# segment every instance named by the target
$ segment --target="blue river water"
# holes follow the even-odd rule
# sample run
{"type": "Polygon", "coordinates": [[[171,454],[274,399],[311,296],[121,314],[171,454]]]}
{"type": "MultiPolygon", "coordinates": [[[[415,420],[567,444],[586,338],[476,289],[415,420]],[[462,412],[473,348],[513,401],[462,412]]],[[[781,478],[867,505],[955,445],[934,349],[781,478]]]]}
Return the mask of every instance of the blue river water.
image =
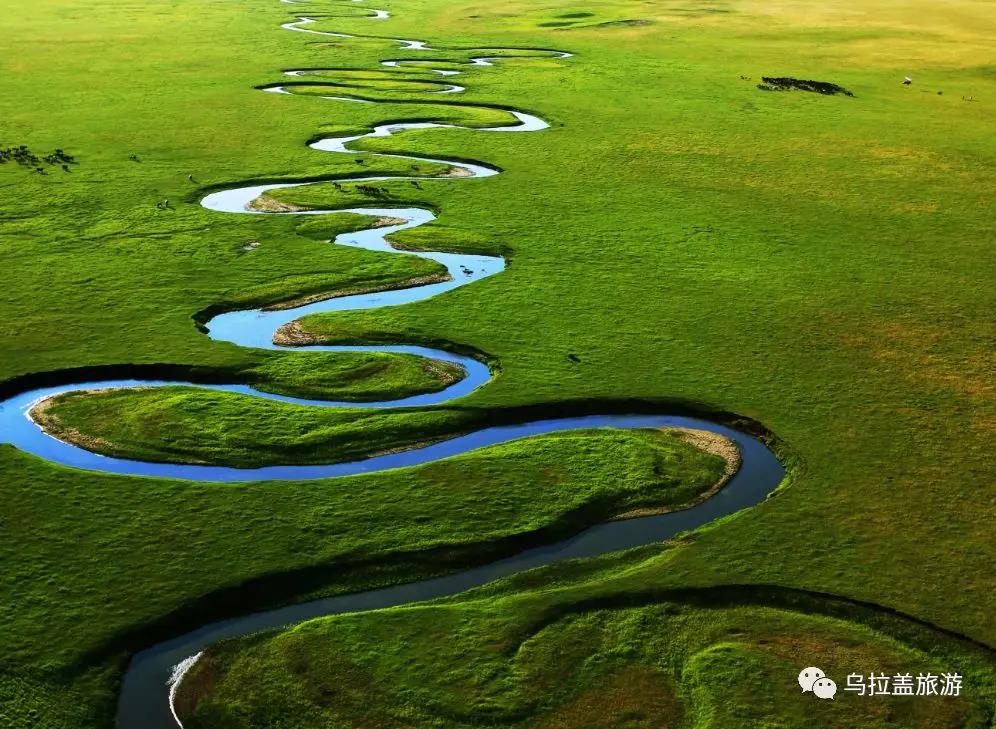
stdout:
{"type": "MultiPolygon", "coordinates": [[[[426,446],[351,462],[313,465],[276,464],[252,469],[139,461],[96,454],[47,434],[31,417],[31,409],[39,402],[66,392],[178,386],[194,387],[322,408],[390,408],[433,405],[453,401],[488,383],[493,376],[485,362],[445,350],[409,345],[303,346],[306,351],[372,351],[405,353],[455,363],[464,370],[463,378],[442,390],[391,401],[357,403],[303,399],[262,392],[244,384],[207,385],[181,381],[121,379],[49,386],[23,392],[0,402],[0,441],[52,462],[74,468],[116,474],[214,482],[322,479],[413,466],[530,436],[586,428],[692,428],[725,435],[738,445],[742,466],[724,487],[704,502],[681,511],[596,525],[570,538],[468,570],[433,579],[293,605],[213,623],[136,653],[123,679],[116,722],[120,729],[174,729],[180,725],[171,705],[174,687],[201,651],[217,641],[337,613],[375,609],[453,594],[517,572],[565,559],[586,557],[660,541],[759,503],[780,484],[785,472],[773,454],[757,439],[717,423],[681,415],[611,414],[556,418],[489,427],[426,446]]],[[[447,280],[393,290],[347,295],[279,310],[257,309],[221,313],[205,324],[209,337],[248,348],[278,349],[273,339],[279,329],[309,314],[397,306],[431,298],[502,272],[506,262],[500,257],[427,251],[397,252],[385,238],[392,233],[432,222],[433,213],[421,208],[360,207],[345,211],[368,215],[391,224],[338,236],[332,243],[397,255],[412,255],[436,261],[447,269],[447,280]]],[[[314,210],[272,213],[252,210],[249,203],[271,190],[331,183],[305,180],[235,187],[210,193],[200,204],[220,214],[326,215],[342,210],[314,210]]],[[[320,139],[309,145],[318,152],[356,154],[349,146],[362,138],[387,136],[413,129],[454,128],[452,124],[422,122],[383,124],[364,134],[320,139]]],[[[494,176],[500,171],[484,164],[402,155],[378,155],[450,165],[449,181],[494,176]]],[[[521,111],[509,110],[507,123],[474,132],[539,132],[549,127],[543,119],[521,111]]],[[[288,30],[345,38],[354,36],[310,28],[315,19],[302,17],[281,26],[288,30]]],[[[423,41],[397,40],[404,51],[433,50],[423,41]]],[[[481,56],[469,59],[468,66],[492,66],[501,57],[481,56]]],[[[414,57],[385,60],[383,66],[425,62],[414,57]]],[[[273,84],[260,90],[291,95],[290,88],[273,84]]],[[[537,55],[563,59],[572,54],[551,50],[537,55]]],[[[440,76],[458,75],[458,70],[429,68],[440,76]]],[[[389,17],[385,11],[370,11],[370,19],[379,21],[389,17]]],[[[307,69],[284,72],[297,80],[308,75],[307,69]]],[[[361,98],[329,96],[325,100],[370,101],[361,98]]],[[[463,86],[445,86],[444,93],[462,93],[463,86]]],[[[374,175],[365,180],[400,179],[374,175]]]]}

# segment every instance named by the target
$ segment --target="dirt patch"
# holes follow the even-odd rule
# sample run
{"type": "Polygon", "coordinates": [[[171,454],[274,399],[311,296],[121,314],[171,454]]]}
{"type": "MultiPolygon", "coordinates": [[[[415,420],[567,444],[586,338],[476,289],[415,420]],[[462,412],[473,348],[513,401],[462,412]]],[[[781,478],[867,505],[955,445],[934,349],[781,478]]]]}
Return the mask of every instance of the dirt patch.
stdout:
{"type": "Polygon", "coordinates": [[[404,223],[408,222],[406,218],[392,217],[380,217],[373,224],[374,227],[384,227],[404,224],[404,223]]]}
{"type": "Polygon", "coordinates": [[[620,717],[637,716],[648,722],[642,726],[652,726],[667,729],[683,725],[683,709],[671,681],[663,672],[650,668],[637,666],[624,668],[613,674],[599,676],[598,680],[574,695],[565,703],[549,710],[543,715],[523,725],[529,729],[560,729],[564,727],[615,727],[637,725],[621,722],[620,717]]]}
{"type": "Polygon", "coordinates": [[[661,428],[665,432],[673,432],[679,434],[684,441],[704,452],[719,456],[724,459],[725,465],[723,473],[715,483],[691,501],[682,504],[634,509],[615,516],[612,520],[621,520],[668,513],[688,509],[708,499],[720,490],[740,468],[742,461],[741,454],[735,443],[727,437],[708,431],[677,427],[661,428]]]}
{"type": "Polygon", "coordinates": [[[173,699],[173,706],[177,716],[182,720],[192,715],[196,710],[202,699],[208,696],[215,687],[219,678],[218,666],[216,661],[211,655],[203,655],[181,680],[176,689],[173,699]]]}
{"type": "Polygon", "coordinates": [[[447,386],[460,380],[467,375],[462,367],[458,367],[458,371],[441,367],[437,361],[430,359],[423,358],[420,363],[424,372],[447,386]]]}
{"type": "Polygon", "coordinates": [[[325,292],[293,299],[264,307],[263,311],[272,311],[285,310],[325,300],[354,295],[409,288],[448,281],[453,278],[447,273],[436,274],[416,277],[391,283],[325,292]]]}
{"type": "MultiPolygon", "coordinates": [[[[38,401],[32,406],[28,414],[30,419],[42,428],[44,432],[61,441],[72,444],[93,452],[112,452],[113,444],[105,439],[85,434],[75,428],[64,425],[56,414],[50,411],[58,395],[54,395],[38,401]]],[[[106,392],[106,390],[85,390],[77,392],[83,395],[90,395],[99,392],[106,392]]]]}
{"type": "Polygon", "coordinates": [[[307,346],[317,343],[317,337],[305,331],[302,327],[299,320],[295,320],[278,328],[274,334],[272,340],[274,344],[281,346],[307,346]]]}
{"type": "Polygon", "coordinates": [[[263,193],[248,204],[248,209],[253,211],[274,213],[289,212],[300,212],[308,210],[309,208],[279,201],[263,193]]]}
{"type": "MultiPolygon", "coordinates": [[[[950,393],[973,401],[991,399],[996,393],[996,383],[991,375],[996,365],[996,357],[989,343],[996,340],[996,326],[987,323],[964,328],[958,321],[938,322],[921,321],[913,315],[888,321],[878,321],[842,333],[835,339],[869,357],[876,368],[885,370],[922,387],[943,388],[950,393]],[[978,350],[966,350],[962,343],[966,341],[979,342],[978,350]]],[[[845,326],[838,320],[831,320],[836,327],[845,326]]]]}
{"type": "Polygon", "coordinates": [[[453,166],[440,175],[442,177],[472,177],[474,173],[470,170],[463,167],[453,166]]]}
{"type": "Polygon", "coordinates": [[[759,89],[767,91],[781,91],[798,90],[828,95],[836,95],[840,94],[853,97],[853,93],[847,89],[834,83],[811,80],[804,80],[787,77],[762,77],[763,83],[756,85],[759,89]]]}

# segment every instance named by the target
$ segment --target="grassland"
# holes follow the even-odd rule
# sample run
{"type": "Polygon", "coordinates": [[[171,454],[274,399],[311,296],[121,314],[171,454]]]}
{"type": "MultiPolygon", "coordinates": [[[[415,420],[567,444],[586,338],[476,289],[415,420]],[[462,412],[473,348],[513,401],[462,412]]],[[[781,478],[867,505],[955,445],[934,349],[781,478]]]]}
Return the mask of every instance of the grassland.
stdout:
{"type": "Polygon", "coordinates": [[[386,416],[374,410],[322,409],[270,401],[257,403],[244,396],[221,392],[202,394],[194,388],[167,388],[137,392],[118,390],[101,393],[74,393],[58,398],[44,415],[57,421],[52,431],[81,429],[97,441],[90,447],[104,454],[167,462],[210,463],[247,467],[276,463],[314,463],[348,460],[433,440],[451,433],[466,431],[474,420],[456,411],[440,417],[412,411],[392,412],[386,416]],[[157,440],[165,431],[172,431],[169,440],[157,440]],[[211,413],[209,418],[198,417],[198,413],[211,413]]]}
{"type": "Polygon", "coordinates": [[[648,593],[646,585],[661,561],[636,551],[625,562],[576,564],[565,582],[562,568],[542,570],[528,576],[440,603],[311,621],[274,635],[260,635],[216,646],[200,659],[186,679],[177,702],[185,727],[289,727],[288,717],[306,726],[449,727],[492,726],[539,727],[685,727],[730,729],[760,726],[895,729],[987,726],[995,672],[987,654],[973,647],[955,644],[901,620],[857,608],[770,591],[756,596],[718,590],[648,593]],[[844,690],[846,674],[942,674],[958,664],[968,687],[962,697],[870,697],[844,690]],[[820,654],[824,671],[838,679],[839,691],[834,701],[815,701],[784,677],[796,674],[812,655],[820,654]]]}
{"type": "Polygon", "coordinates": [[[10,493],[5,502],[2,559],[4,673],[0,674],[0,716],[5,727],[104,726],[113,712],[115,679],[127,649],[205,620],[309,595],[331,594],[439,574],[559,537],[636,508],[684,504],[714,484],[725,468],[722,460],[690,446],[675,434],[652,431],[578,431],[524,440],[413,469],[320,482],[273,482],[231,486],[106,477],[43,464],[8,449],[0,476],[10,493]]]}
{"type": "Polygon", "coordinates": [[[444,389],[446,385],[462,379],[465,374],[463,368],[452,363],[412,356],[392,356],[374,352],[358,352],[351,356],[342,357],[340,353],[304,358],[288,355],[273,358],[252,370],[252,375],[261,382],[262,389],[280,394],[317,399],[328,399],[343,394],[357,401],[388,400],[400,396],[444,389]],[[354,383],[362,389],[353,387],[354,383]]]}
{"type": "MultiPolygon", "coordinates": [[[[757,698],[716,694],[747,665],[779,682],[815,655],[830,665],[958,666],[973,677],[965,703],[889,705],[866,725],[951,725],[986,717],[986,657],[952,640],[899,635],[860,612],[841,622],[776,606],[666,608],[669,590],[745,584],[833,594],[890,608],[993,645],[992,599],[994,291],[991,255],[995,88],[990,70],[994,22],[984,2],[789,2],[551,3],[415,0],[381,3],[395,15],[380,32],[362,18],[323,21],[330,30],[431,39],[444,59],[466,59],[456,46],[558,47],[578,53],[572,60],[518,58],[460,75],[464,101],[511,106],[542,115],[553,129],[523,136],[430,129],[363,143],[364,149],[483,160],[504,170],[494,179],[379,183],[395,198],[439,210],[439,222],[398,236],[405,245],[506,252],[505,273],[431,301],[391,311],[308,319],[308,330],[329,341],[443,341],[486,353],[502,366],[499,378],[451,410],[419,413],[392,427],[405,438],[460,430],[464,413],[581,400],[697,403],[749,416],[776,432],[793,473],[776,499],[674,545],[543,574],[573,596],[597,588],[603,598],[651,588],[661,592],[653,604],[558,619],[535,642],[539,657],[561,652],[577,629],[601,636],[570,681],[540,696],[515,671],[549,681],[541,666],[478,651],[524,633],[544,597],[525,580],[439,608],[416,608],[316,624],[248,646],[225,646],[215,660],[227,673],[198,711],[237,723],[239,670],[282,707],[325,711],[312,697],[287,691],[286,654],[314,658],[324,644],[336,650],[296,676],[320,688],[327,668],[355,670],[390,687],[370,693],[378,715],[396,720],[414,696],[440,708],[472,694],[474,723],[490,722],[489,706],[552,726],[578,726],[570,712],[613,701],[589,693],[603,677],[625,707],[638,695],[684,695],[684,709],[699,725],[734,726],[763,716],[793,727],[804,707],[771,686],[757,698]],[[440,647],[434,633],[401,647],[401,637],[467,618],[469,628],[450,659],[404,661],[400,652],[440,647]],[[757,90],[762,74],[827,80],[854,91],[854,98],[757,90]],[[630,636],[637,621],[658,631],[647,645],[630,636]],[[715,713],[732,705],[759,712],[746,718],[715,713]]],[[[200,365],[242,379],[380,395],[379,387],[433,387],[397,362],[398,379],[314,383],[303,376],[326,355],[261,353],[213,342],[197,331],[191,317],[213,308],[277,302],[339,289],[375,287],[439,272],[423,261],[325,245],[333,234],[283,216],[219,216],[195,205],[200,193],[232,181],[368,174],[372,158],[317,154],[303,142],[392,120],[433,118],[486,127],[504,113],[413,102],[424,90],[354,89],[407,103],[345,104],[252,91],[289,68],[377,68],[378,60],[409,55],[385,39],[324,40],[281,31],[290,7],[279,3],[130,5],[44,0],[6,9],[1,143],[71,151],[79,164],[42,175],[0,164],[0,267],[6,272],[0,329],[0,380],[85,365],[200,365]]],[[[213,487],[75,473],[1,447],[0,713],[14,727],[107,726],[117,674],[128,651],[194,618],[274,602],[426,574],[426,565],[385,556],[405,543],[459,546],[464,560],[487,558],[501,535],[557,524],[588,498],[626,499],[626,484],[598,487],[605,469],[630,451],[605,434],[591,438],[592,462],[576,461],[570,487],[542,501],[528,490],[546,464],[570,464],[573,441],[521,444],[521,461],[483,453],[472,457],[500,489],[427,466],[413,486],[396,474],[365,475],[366,509],[349,507],[334,484],[213,487]],[[284,582],[264,598],[245,586],[253,580],[318,567],[330,569],[303,588],[284,582]],[[408,488],[437,493],[449,519],[413,521],[419,499],[385,502],[408,488]],[[350,573],[343,556],[354,547],[384,561],[350,573]],[[473,527],[491,516],[496,529],[482,537],[473,527]],[[519,508],[501,512],[508,492],[519,508]]],[[[76,411],[95,433],[135,407],[159,418],[137,423],[129,449],[152,453],[165,433],[199,433],[198,457],[245,458],[217,437],[267,454],[266,405],[230,400],[226,428],[196,408],[214,395],[105,396],[100,413],[76,411]]],[[[366,413],[352,442],[375,449],[400,415],[366,413]]],[[[277,197],[347,207],[360,197],[315,188],[277,197]]],[[[844,701],[817,717],[828,725],[875,709],[844,701]]],[[[340,453],[338,414],[322,413],[329,437],[305,446],[340,453]]],[[[664,703],[632,708],[653,717],[677,715],[664,703]]],[[[415,66],[397,78],[429,80],[415,66]]],[[[411,172],[380,160],[376,171],[411,172]]]]}

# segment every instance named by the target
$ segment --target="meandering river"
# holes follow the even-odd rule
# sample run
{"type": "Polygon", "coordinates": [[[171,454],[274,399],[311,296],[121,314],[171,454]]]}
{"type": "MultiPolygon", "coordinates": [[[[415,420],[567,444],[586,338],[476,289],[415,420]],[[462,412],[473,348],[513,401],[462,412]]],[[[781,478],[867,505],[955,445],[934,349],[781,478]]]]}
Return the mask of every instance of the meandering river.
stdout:
{"type": "MultiPolygon", "coordinates": [[[[193,386],[318,407],[354,407],[377,408],[439,404],[461,397],[490,381],[491,371],[475,358],[418,346],[309,346],[306,351],[375,351],[408,353],[457,363],[467,375],[441,391],[392,401],[361,403],[317,401],[266,393],[244,385],[208,385],[179,381],[128,379],[67,384],[25,391],[0,403],[0,439],[37,456],[62,465],[108,473],[205,481],[240,481],[326,478],[422,464],[502,442],[545,433],[592,427],[640,428],[676,426],[711,431],[731,438],[741,451],[742,467],[723,488],[706,501],[682,511],[597,525],[571,538],[477,568],[434,579],[294,605],[213,623],[135,654],[123,680],[116,723],[122,729],[176,729],[178,722],[172,711],[172,686],[201,651],[218,641],[326,615],[379,608],[453,594],[515,572],[569,558],[586,557],[663,540],[760,502],[780,483],[785,471],[770,451],[757,439],[716,423],[684,416],[615,414],[553,419],[491,427],[424,447],[348,463],[317,465],[276,465],[250,469],[168,463],[151,463],[99,455],[48,435],[29,417],[32,406],[43,399],[71,391],[140,387],[193,386]]],[[[449,280],[396,290],[337,297],[288,309],[235,311],[220,314],[205,324],[209,337],[247,347],[275,349],[274,332],[306,314],[396,306],[430,298],[500,273],[506,263],[499,257],[438,252],[405,252],[443,264],[449,273],[449,280]]],[[[381,218],[396,218],[405,222],[339,235],[333,243],[398,254],[385,238],[393,232],[426,224],[435,217],[429,210],[418,208],[361,207],[346,211],[381,218]]],[[[338,209],[271,213],[252,210],[248,204],[267,191],[313,184],[331,184],[326,180],[238,186],[208,194],[200,204],[222,214],[324,215],[344,212],[338,209]]],[[[321,139],[309,145],[316,150],[333,154],[352,153],[349,145],[367,137],[382,137],[409,130],[455,125],[425,122],[380,125],[366,134],[321,139]]],[[[408,155],[379,155],[421,163],[442,162],[460,173],[446,178],[455,185],[464,179],[494,176],[500,171],[487,165],[408,155]]],[[[508,110],[508,124],[472,130],[476,133],[540,132],[549,126],[541,118],[520,111],[508,110]]],[[[302,17],[281,26],[287,30],[348,38],[347,34],[313,30],[313,18],[302,17]]],[[[397,39],[401,49],[411,51],[433,50],[425,42],[397,39]]],[[[491,66],[497,57],[482,55],[466,62],[473,66],[491,66]]],[[[459,94],[464,87],[448,83],[429,93],[459,94]]],[[[568,59],[571,54],[560,51],[532,51],[534,55],[568,59]]],[[[415,177],[373,176],[350,182],[427,178],[415,177]]],[[[422,60],[416,57],[383,60],[386,67],[422,60]]],[[[370,19],[380,22],[389,16],[385,11],[370,11],[370,19]]],[[[375,102],[353,96],[329,96],[324,99],[375,102]]],[[[269,93],[290,93],[283,85],[262,88],[269,93]]],[[[296,69],[284,73],[298,80],[310,72],[296,69]]],[[[458,75],[459,70],[428,69],[442,76],[458,75]]]]}

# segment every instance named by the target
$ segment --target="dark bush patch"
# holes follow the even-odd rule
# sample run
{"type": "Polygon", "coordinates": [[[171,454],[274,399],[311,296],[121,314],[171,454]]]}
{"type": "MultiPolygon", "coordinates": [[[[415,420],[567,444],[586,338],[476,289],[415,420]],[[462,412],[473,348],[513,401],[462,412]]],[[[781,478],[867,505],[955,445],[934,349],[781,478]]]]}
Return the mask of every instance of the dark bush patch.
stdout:
{"type": "Polygon", "coordinates": [[[653,21],[646,19],[626,19],[622,20],[608,21],[597,24],[598,27],[614,27],[637,26],[649,25],[653,21]]]}
{"type": "Polygon", "coordinates": [[[811,80],[803,80],[786,77],[762,77],[763,83],[757,85],[759,89],[767,91],[783,91],[795,89],[805,91],[819,93],[825,95],[834,95],[841,94],[854,97],[853,93],[847,89],[834,83],[811,80]]]}
{"type": "Polygon", "coordinates": [[[702,17],[711,14],[727,14],[733,12],[729,9],[716,7],[686,8],[670,8],[667,12],[672,15],[678,15],[686,17],[702,17]]]}

